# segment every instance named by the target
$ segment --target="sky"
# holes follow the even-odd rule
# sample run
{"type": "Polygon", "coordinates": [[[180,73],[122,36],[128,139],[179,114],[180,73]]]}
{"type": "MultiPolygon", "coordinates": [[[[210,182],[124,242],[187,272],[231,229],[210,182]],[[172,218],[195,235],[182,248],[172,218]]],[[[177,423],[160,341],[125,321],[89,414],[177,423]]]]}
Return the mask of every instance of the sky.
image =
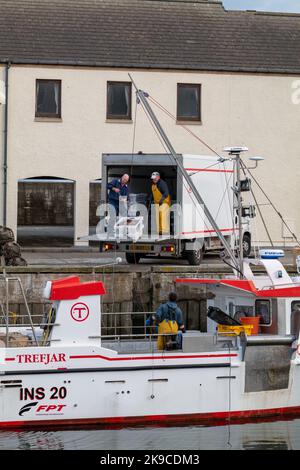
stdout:
{"type": "Polygon", "coordinates": [[[223,4],[226,9],[252,10],[272,11],[283,12],[300,13],[300,0],[223,0],[223,4]]]}

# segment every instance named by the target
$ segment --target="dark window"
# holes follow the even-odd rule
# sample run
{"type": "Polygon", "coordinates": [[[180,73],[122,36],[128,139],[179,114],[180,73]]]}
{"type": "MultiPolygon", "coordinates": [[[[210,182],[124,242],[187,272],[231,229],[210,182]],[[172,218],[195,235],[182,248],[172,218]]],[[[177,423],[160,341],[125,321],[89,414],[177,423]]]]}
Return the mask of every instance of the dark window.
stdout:
{"type": "Polygon", "coordinates": [[[261,317],[260,320],[260,324],[263,325],[270,325],[271,323],[271,309],[270,300],[256,300],[255,305],[255,315],[261,317]]]}
{"type": "Polygon", "coordinates": [[[61,80],[36,80],[36,108],[35,117],[48,117],[61,118],[61,80]]]}
{"type": "Polygon", "coordinates": [[[197,84],[177,84],[177,120],[201,121],[201,85],[197,84]]]}
{"type": "Polygon", "coordinates": [[[252,306],[248,306],[239,305],[235,306],[235,312],[234,319],[240,321],[240,318],[245,317],[249,317],[253,316],[253,308],[252,306]]]}
{"type": "Polygon", "coordinates": [[[107,119],[131,119],[131,82],[108,82],[107,87],[107,119]]]}
{"type": "Polygon", "coordinates": [[[291,305],[291,334],[298,336],[299,335],[300,327],[300,301],[293,301],[291,305]]]}
{"type": "Polygon", "coordinates": [[[101,180],[98,180],[90,182],[90,189],[89,194],[90,192],[89,201],[89,226],[92,227],[96,227],[99,222],[99,217],[97,214],[97,210],[101,201],[101,180]]]}

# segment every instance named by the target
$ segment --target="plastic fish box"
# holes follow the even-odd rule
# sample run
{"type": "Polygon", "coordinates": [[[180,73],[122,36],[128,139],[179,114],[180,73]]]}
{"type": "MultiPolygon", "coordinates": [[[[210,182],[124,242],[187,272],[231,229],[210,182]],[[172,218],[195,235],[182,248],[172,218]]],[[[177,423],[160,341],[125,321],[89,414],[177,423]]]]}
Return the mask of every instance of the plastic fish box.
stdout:
{"type": "Polygon", "coordinates": [[[142,237],[143,233],[144,226],[143,221],[143,217],[121,217],[115,225],[114,229],[116,238],[125,239],[129,238],[135,241],[142,237]]]}

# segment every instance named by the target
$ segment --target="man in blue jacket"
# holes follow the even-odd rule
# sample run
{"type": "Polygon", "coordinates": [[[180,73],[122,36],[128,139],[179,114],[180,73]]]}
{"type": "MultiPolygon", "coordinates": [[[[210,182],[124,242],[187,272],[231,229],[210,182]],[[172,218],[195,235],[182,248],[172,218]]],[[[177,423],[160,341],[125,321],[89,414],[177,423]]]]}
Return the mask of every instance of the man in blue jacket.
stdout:
{"type": "Polygon", "coordinates": [[[182,333],[186,330],[183,321],[183,315],[181,309],[177,305],[176,300],[177,302],[177,295],[174,291],[169,294],[169,300],[165,303],[160,305],[156,312],[156,317],[158,324],[162,323],[164,320],[174,322],[176,322],[178,326],[178,331],[176,340],[178,349],[181,349],[182,345],[182,333]]]}
{"type": "Polygon", "coordinates": [[[108,203],[112,205],[115,209],[117,217],[119,214],[119,200],[120,196],[124,196],[128,198],[129,192],[128,184],[129,180],[130,179],[128,174],[124,174],[120,179],[114,179],[109,183],[107,184],[107,188],[109,192],[108,197],[108,203]]]}

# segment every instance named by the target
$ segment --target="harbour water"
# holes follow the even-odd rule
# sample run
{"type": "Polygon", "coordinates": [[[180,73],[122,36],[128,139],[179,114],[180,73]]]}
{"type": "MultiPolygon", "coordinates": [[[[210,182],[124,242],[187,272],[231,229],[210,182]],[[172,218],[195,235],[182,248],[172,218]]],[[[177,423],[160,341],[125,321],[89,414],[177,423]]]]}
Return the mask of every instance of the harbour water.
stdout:
{"type": "Polygon", "coordinates": [[[234,424],[222,426],[207,427],[201,426],[169,427],[159,427],[111,429],[78,429],[54,430],[0,431],[0,450],[109,450],[146,450],[150,451],[163,450],[244,450],[300,450],[300,419],[293,420],[266,422],[257,422],[245,424],[234,424]]]}

